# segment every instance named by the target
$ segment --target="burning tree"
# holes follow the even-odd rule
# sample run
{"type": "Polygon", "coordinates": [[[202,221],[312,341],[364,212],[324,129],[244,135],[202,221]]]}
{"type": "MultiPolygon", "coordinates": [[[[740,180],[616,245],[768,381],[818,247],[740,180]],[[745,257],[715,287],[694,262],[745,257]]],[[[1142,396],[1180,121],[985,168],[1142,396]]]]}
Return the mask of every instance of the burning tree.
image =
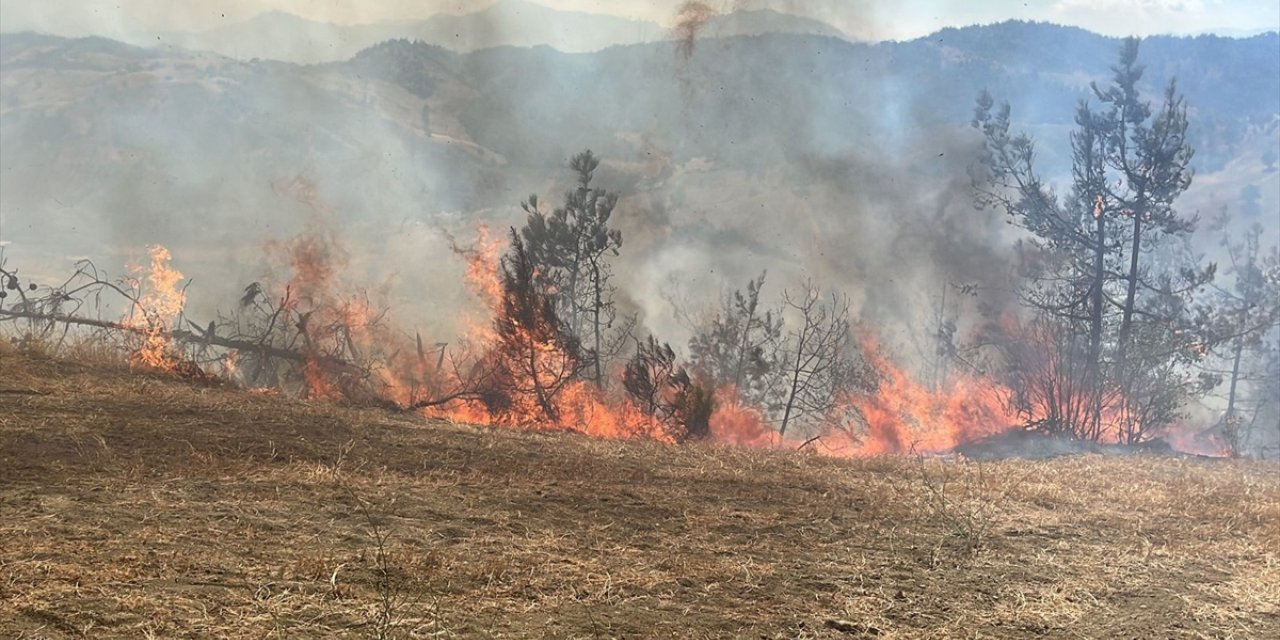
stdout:
{"type": "Polygon", "coordinates": [[[376,310],[365,296],[355,295],[345,299],[329,298],[326,290],[323,296],[306,295],[306,286],[286,285],[282,292],[271,292],[259,282],[247,286],[235,309],[203,329],[193,328],[204,341],[229,341],[249,346],[235,351],[235,366],[244,382],[250,386],[296,390],[308,397],[316,399],[356,398],[368,400],[389,395],[376,383],[389,381],[387,377],[375,374],[378,370],[386,371],[397,364],[387,349],[393,341],[382,310],[376,310]]]}
{"type": "Polygon", "coordinates": [[[73,326],[90,329],[99,345],[122,350],[130,367],[203,375],[193,361],[194,352],[182,338],[183,312],[186,298],[184,276],[170,265],[171,255],[164,246],[148,246],[149,266],[134,265],[127,276],[114,279],[87,260],[78,261],[72,274],[56,286],[42,288],[20,279],[17,271],[8,271],[0,260],[0,320],[26,321],[25,341],[63,344],[73,326]],[[5,307],[10,294],[17,298],[5,307]]]}
{"type": "MultiPolygon", "coordinates": [[[[765,276],[749,281],[745,291],[735,291],[724,299],[722,308],[697,328],[690,344],[693,369],[718,391],[721,411],[714,422],[728,438],[741,443],[787,443],[798,427],[805,427],[805,437],[839,434],[837,440],[859,439],[850,429],[866,430],[869,426],[860,404],[875,388],[879,375],[854,338],[847,299],[833,294],[826,296],[810,281],[805,281],[795,293],[784,290],[779,308],[764,310],[760,298],[765,276]]],[[[880,365],[890,367],[886,359],[880,365]]]]}
{"type": "MultiPolygon", "coordinates": [[[[1093,89],[1103,108],[1100,112],[1083,101],[1076,111],[1077,130],[1072,133],[1072,186],[1065,198],[1059,198],[1035,170],[1033,141],[1024,134],[1011,134],[1009,104],[996,108],[990,94],[981,93],[973,123],[984,135],[983,175],[977,183],[978,204],[1000,208],[1032,235],[1019,246],[1027,283],[1022,291],[1024,303],[1040,317],[1038,333],[1050,330],[1060,345],[1046,345],[1051,366],[1033,365],[1019,370],[1054,376],[1054,381],[1018,381],[1042,389],[1024,396],[1039,406],[1027,407],[1042,428],[1087,439],[1113,438],[1130,443],[1140,442],[1174,421],[1184,400],[1198,391],[1189,366],[1204,352],[1203,316],[1193,303],[1194,297],[1214,276],[1215,266],[1200,267],[1199,258],[1182,249],[1197,220],[1179,215],[1173,203],[1190,186],[1192,150],[1186,141],[1187,113],[1173,81],[1167,85],[1162,106],[1156,111],[1138,95],[1144,68],[1137,64],[1138,39],[1124,41],[1110,87],[1093,89]]],[[[1037,337],[1025,334],[1021,339],[1034,342],[1037,337]]]]}
{"type": "MultiPolygon", "coordinates": [[[[414,360],[408,338],[392,330],[384,309],[376,309],[364,293],[352,293],[337,279],[342,253],[331,238],[314,231],[279,246],[290,263],[290,277],[284,285],[249,284],[234,309],[205,324],[184,317],[185,280],[170,264],[170,252],[161,246],[150,247],[150,266],[133,268],[129,276],[113,279],[86,260],[77,264],[74,273],[60,284],[40,290],[33,286],[15,291],[19,300],[7,305],[0,298],[0,320],[27,322],[25,338],[57,349],[65,343],[73,327],[91,332],[87,337],[96,347],[120,352],[129,366],[176,373],[190,378],[209,379],[220,367],[222,376],[255,387],[272,388],[320,399],[338,399],[399,407],[418,402],[433,404],[465,394],[475,386],[439,385],[441,363],[428,363],[422,353],[414,360]]],[[[18,284],[17,274],[0,267],[0,280],[18,284]]]]}
{"type": "Polygon", "coordinates": [[[682,387],[688,385],[690,381],[687,372],[677,365],[674,350],[666,343],[660,343],[650,335],[644,342],[637,341],[635,353],[625,366],[623,384],[629,395],[646,415],[665,421],[670,419],[675,415],[674,394],[682,387]]]}
{"type": "Polygon", "coordinates": [[[513,227],[510,236],[511,247],[501,263],[501,301],[494,324],[497,339],[492,352],[495,372],[483,397],[491,413],[533,418],[553,424],[559,423],[560,415],[556,402],[557,396],[590,365],[591,352],[584,352],[577,337],[559,317],[553,297],[539,281],[535,261],[513,227]]]}
{"type": "Polygon", "coordinates": [[[552,296],[557,312],[571,333],[581,342],[592,347],[582,355],[587,360],[589,377],[598,386],[604,385],[604,365],[624,348],[633,321],[624,322],[617,332],[613,324],[618,320],[608,256],[616,256],[622,244],[622,232],[609,227],[609,221],[618,200],[618,194],[590,186],[600,161],[588,150],[574,156],[569,166],[577,175],[577,187],[566,195],[564,205],[547,214],[540,209],[537,195],[532,196],[521,206],[528,214],[527,223],[520,233],[534,267],[538,284],[552,296]]]}

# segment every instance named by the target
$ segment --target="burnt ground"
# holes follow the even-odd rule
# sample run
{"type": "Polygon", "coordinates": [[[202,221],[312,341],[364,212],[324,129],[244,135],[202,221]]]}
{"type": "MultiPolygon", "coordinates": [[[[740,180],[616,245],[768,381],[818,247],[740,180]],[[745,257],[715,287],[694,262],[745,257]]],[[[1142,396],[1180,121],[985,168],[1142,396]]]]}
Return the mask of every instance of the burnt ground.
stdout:
{"type": "Polygon", "coordinates": [[[0,352],[0,638],[212,637],[783,638],[1123,638],[1280,637],[1280,466],[1254,462],[1087,455],[1032,461],[958,462],[891,458],[844,460],[782,452],[608,441],[443,424],[377,411],[332,406],[40,357],[0,352]]]}

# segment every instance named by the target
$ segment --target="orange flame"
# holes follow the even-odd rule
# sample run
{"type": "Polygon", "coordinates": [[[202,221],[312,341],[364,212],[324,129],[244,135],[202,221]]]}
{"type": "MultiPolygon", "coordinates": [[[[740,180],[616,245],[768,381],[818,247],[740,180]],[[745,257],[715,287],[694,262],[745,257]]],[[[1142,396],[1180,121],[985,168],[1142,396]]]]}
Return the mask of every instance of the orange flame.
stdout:
{"type": "MultiPolygon", "coordinates": [[[[268,248],[283,249],[290,274],[282,305],[296,315],[305,361],[301,369],[308,398],[343,399],[350,391],[334,369],[334,361],[357,362],[379,398],[405,407],[442,389],[459,388],[468,369],[491,364],[498,337],[491,317],[501,311],[500,253],[504,244],[481,226],[471,247],[453,247],[465,261],[467,282],[486,312],[470,319],[464,340],[448,354],[464,361],[463,366],[446,359],[446,345],[428,350],[421,341],[395,332],[365,296],[339,294],[350,289],[338,280],[348,256],[332,235],[316,231],[268,248]]],[[[1018,421],[1004,403],[1008,391],[986,378],[957,376],[943,389],[929,390],[893,363],[867,331],[861,339],[869,362],[879,375],[879,386],[873,391],[847,394],[830,417],[820,445],[830,454],[845,455],[944,451],[970,439],[1003,431],[1018,421]]],[[[681,436],[640,410],[617,389],[611,394],[583,380],[574,380],[562,385],[553,399],[555,424],[547,424],[546,413],[531,394],[516,394],[500,409],[488,407],[479,394],[465,394],[453,401],[421,409],[423,414],[457,421],[507,427],[569,430],[600,438],[641,438],[674,443],[681,436]]],[[[170,370],[176,365],[167,331],[182,310],[186,297],[178,287],[183,275],[169,266],[170,253],[162,247],[152,247],[147,290],[139,301],[145,317],[137,325],[145,331],[144,345],[133,356],[138,364],[170,370]]],[[[747,402],[731,386],[717,390],[710,425],[712,441],[746,447],[798,447],[804,440],[780,439],[763,411],[747,402]]],[[[532,339],[534,328],[521,328],[531,336],[527,342],[543,364],[534,368],[532,380],[515,381],[521,387],[549,387],[573,359],[555,343],[532,339]]],[[[222,360],[224,375],[234,376],[237,355],[229,353],[222,360]]]]}
{"type": "Polygon", "coordinates": [[[920,384],[891,362],[877,343],[867,334],[862,339],[865,354],[880,375],[880,384],[875,391],[856,395],[847,400],[862,414],[868,431],[857,450],[860,455],[915,452],[925,453],[947,451],[964,442],[1005,431],[1019,422],[1015,413],[1008,406],[1009,391],[993,380],[971,376],[956,376],[941,389],[931,390],[920,384]]]}
{"type": "Polygon", "coordinates": [[[180,360],[172,351],[172,341],[169,333],[174,322],[182,312],[185,302],[185,292],[178,286],[184,277],[182,273],[170,267],[171,252],[163,246],[154,245],[148,248],[151,259],[150,266],[146,279],[149,286],[122,324],[138,329],[143,335],[142,344],[129,356],[129,363],[133,366],[143,367],[166,371],[175,371],[180,360]]]}
{"type": "MultiPolygon", "coordinates": [[[[492,366],[499,341],[494,318],[503,308],[500,257],[505,244],[481,226],[471,246],[452,248],[465,262],[467,282],[483,310],[467,320],[464,338],[453,346],[394,331],[390,321],[367,297],[340,280],[349,256],[333,236],[318,229],[287,242],[269,245],[282,255],[290,276],[278,294],[299,332],[298,349],[306,356],[301,371],[306,396],[316,399],[350,398],[352,382],[341,369],[344,362],[357,365],[360,381],[376,399],[407,407],[428,398],[441,398],[473,381],[467,377],[492,366]]],[[[767,412],[747,401],[732,387],[717,389],[710,421],[711,441],[735,446],[795,448],[809,443],[811,434],[822,433],[815,448],[840,456],[947,451],[964,442],[1001,432],[1021,422],[1007,401],[1011,392],[991,377],[956,374],[940,389],[922,385],[892,360],[868,329],[859,336],[867,361],[879,381],[873,390],[846,393],[817,430],[780,437],[767,412]]],[[[637,408],[614,384],[611,391],[582,380],[560,382],[549,413],[531,393],[516,393],[505,403],[488,403],[483,391],[470,392],[420,410],[425,415],[462,422],[516,428],[569,430],[594,437],[677,442],[683,435],[637,408]]],[[[150,248],[151,264],[145,279],[148,287],[139,300],[142,319],[131,319],[146,337],[131,362],[171,371],[176,364],[168,331],[183,309],[182,274],[169,266],[170,252],[159,246],[150,248]]],[[[516,327],[529,333],[526,343],[543,363],[532,368],[532,380],[515,380],[515,387],[551,387],[573,359],[554,342],[534,339],[536,327],[516,327]]],[[[221,360],[224,376],[235,376],[238,355],[229,352],[221,360]]]]}
{"type": "Polygon", "coordinates": [[[711,437],[713,441],[745,447],[770,447],[778,444],[776,433],[768,425],[764,416],[759,409],[743,402],[736,389],[730,385],[717,390],[715,394],[715,408],[710,418],[711,437]]]}
{"type": "MultiPolygon", "coordinates": [[[[468,319],[460,344],[424,343],[422,337],[399,333],[366,296],[339,280],[348,257],[333,235],[318,229],[285,243],[268,245],[282,252],[290,275],[279,298],[299,339],[289,347],[303,353],[301,372],[306,396],[316,399],[350,399],[354,389],[403,408],[423,403],[423,399],[449,398],[421,409],[422,414],[461,422],[526,429],[567,430],[594,437],[678,442],[684,435],[641,410],[614,385],[611,391],[578,379],[566,380],[564,372],[573,368],[574,359],[544,327],[501,325],[508,339],[514,326],[535,363],[529,371],[505,371],[504,375],[530,378],[503,381],[520,389],[555,388],[554,398],[542,398],[530,392],[511,393],[505,402],[491,402],[484,389],[465,391],[478,370],[482,377],[503,353],[495,318],[504,308],[500,258],[504,243],[482,226],[471,246],[452,248],[465,261],[467,281],[483,311],[468,319]]],[[[1018,414],[1010,401],[1012,391],[990,376],[956,373],[938,389],[923,385],[892,360],[869,329],[858,334],[864,356],[878,379],[874,389],[844,393],[834,410],[809,432],[779,437],[768,410],[751,404],[731,386],[717,389],[710,421],[711,441],[735,446],[798,448],[816,441],[815,449],[841,456],[946,452],[968,441],[1000,433],[1037,417],[1018,414]]],[[[170,266],[171,253],[162,246],[151,246],[149,270],[133,284],[141,295],[124,323],[143,336],[142,343],[128,359],[132,365],[175,372],[181,362],[170,334],[184,307],[183,274],[170,266]]],[[[1193,440],[1185,430],[1165,434],[1178,450],[1220,455],[1223,444],[1202,437],[1193,440]]],[[[1104,406],[1102,439],[1118,438],[1121,417],[1113,401],[1104,406]]],[[[231,350],[220,359],[224,377],[236,377],[238,354],[231,350]]],[[[1053,336],[1027,335],[1031,349],[1051,348],[1053,336]]],[[[1003,318],[1004,332],[1024,331],[1013,318],[1003,318]]]]}
{"type": "MultiPolygon", "coordinates": [[[[841,456],[863,456],[910,453],[937,453],[947,451],[967,441],[1001,432],[1018,423],[1015,413],[1007,407],[1008,390],[992,380],[972,376],[955,378],[943,389],[931,390],[919,383],[890,360],[867,330],[861,335],[864,352],[879,376],[879,385],[871,391],[846,394],[826,419],[826,428],[816,440],[827,454],[841,456]]],[[[743,402],[732,386],[717,391],[717,405],[711,419],[712,436],[715,441],[741,446],[797,448],[806,444],[809,438],[790,435],[782,441],[759,409],[743,402]]]]}

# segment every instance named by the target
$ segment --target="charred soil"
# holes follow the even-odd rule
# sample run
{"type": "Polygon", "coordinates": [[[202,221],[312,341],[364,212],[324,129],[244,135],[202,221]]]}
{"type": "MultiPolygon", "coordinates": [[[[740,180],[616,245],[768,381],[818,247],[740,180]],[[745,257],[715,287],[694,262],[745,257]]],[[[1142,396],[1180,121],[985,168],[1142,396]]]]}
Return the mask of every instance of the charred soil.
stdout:
{"type": "Polygon", "coordinates": [[[118,368],[5,352],[0,361],[0,636],[21,638],[104,637],[528,637],[573,638],[1280,637],[1280,467],[1270,463],[1088,455],[1033,461],[963,462],[880,458],[845,460],[789,452],[587,439],[579,436],[477,428],[135,373],[118,368]]]}

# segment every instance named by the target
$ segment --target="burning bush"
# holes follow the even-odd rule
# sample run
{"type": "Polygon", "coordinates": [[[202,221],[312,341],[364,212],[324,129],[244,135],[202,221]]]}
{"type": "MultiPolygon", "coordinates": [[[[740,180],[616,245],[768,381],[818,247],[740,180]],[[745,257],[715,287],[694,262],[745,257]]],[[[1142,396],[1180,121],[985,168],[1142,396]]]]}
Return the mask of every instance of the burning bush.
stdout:
{"type": "Polygon", "coordinates": [[[481,396],[492,415],[504,417],[507,421],[558,424],[561,416],[556,400],[568,384],[580,377],[587,363],[579,341],[562,322],[556,312],[554,298],[537,282],[535,266],[519,235],[512,228],[510,252],[502,258],[501,303],[494,324],[497,338],[490,356],[494,362],[494,374],[487,381],[481,396]]]}
{"type": "Polygon", "coordinates": [[[677,364],[674,351],[669,344],[659,342],[651,336],[636,345],[636,352],[626,365],[623,377],[623,385],[629,396],[645,416],[663,425],[672,432],[679,434],[678,439],[706,439],[710,434],[710,419],[715,407],[713,395],[708,385],[691,379],[686,369],[677,364]]]}

